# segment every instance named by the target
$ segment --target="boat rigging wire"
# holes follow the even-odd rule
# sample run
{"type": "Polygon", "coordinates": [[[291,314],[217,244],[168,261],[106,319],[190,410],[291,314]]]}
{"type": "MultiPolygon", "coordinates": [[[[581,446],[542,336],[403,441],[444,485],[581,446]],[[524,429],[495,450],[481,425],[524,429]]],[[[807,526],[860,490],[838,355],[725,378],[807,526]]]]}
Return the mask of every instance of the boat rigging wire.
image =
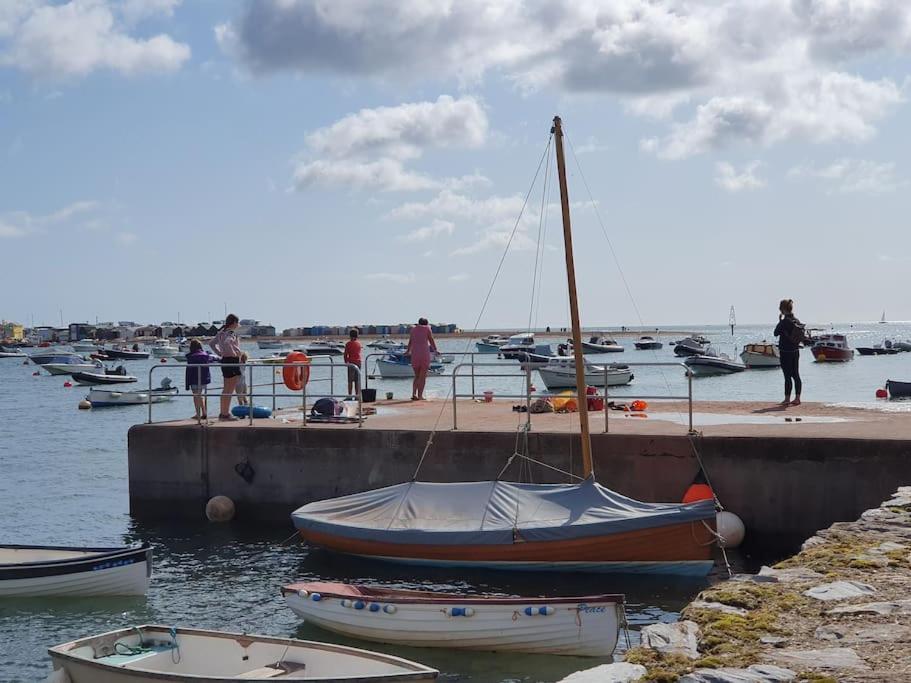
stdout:
{"type": "MultiPolygon", "coordinates": [[[[499,261],[491,282],[471,332],[477,333],[480,322],[485,312],[508,253],[520,225],[530,198],[538,179],[542,166],[549,155],[550,146],[554,135],[550,134],[530,185],[524,197],[523,203],[499,261]]],[[[451,387],[447,387],[447,392],[426,443],[411,481],[416,481],[423,463],[433,444],[435,435],[437,431],[451,393],[451,387]]],[[[467,354],[471,343],[471,334],[462,355],[467,354]]],[[[398,511],[391,518],[395,519],[398,511]]],[[[451,400],[456,400],[454,395],[451,400]]]]}

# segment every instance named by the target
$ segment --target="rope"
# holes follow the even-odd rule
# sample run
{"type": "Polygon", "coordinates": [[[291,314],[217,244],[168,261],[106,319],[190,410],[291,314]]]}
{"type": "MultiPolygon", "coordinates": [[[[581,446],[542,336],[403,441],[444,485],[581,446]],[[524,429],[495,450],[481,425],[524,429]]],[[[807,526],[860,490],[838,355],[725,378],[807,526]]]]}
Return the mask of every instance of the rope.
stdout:
{"type": "MultiPolygon", "coordinates": [[[[498,264],[491,282],[471,332],[476,333],[482,318],[484,314],[510,248],[520,224],[532,192],[537,182],[541,168],[547,158],[553,136],[550,134],[545,149],[542,155],[528,190],[524,198],[523,203],[498,264]]],[[[451,386],[447,386],[447,392],[415,470],[412,481],[416,480],[425,459],[433,445],[433,441],[452,391],[451,386]]],[[[467,353],[472,342],[470,334],[462,355],[467,353]]],[[[451,400],[456,401],[455,396],[451,400]]]]}

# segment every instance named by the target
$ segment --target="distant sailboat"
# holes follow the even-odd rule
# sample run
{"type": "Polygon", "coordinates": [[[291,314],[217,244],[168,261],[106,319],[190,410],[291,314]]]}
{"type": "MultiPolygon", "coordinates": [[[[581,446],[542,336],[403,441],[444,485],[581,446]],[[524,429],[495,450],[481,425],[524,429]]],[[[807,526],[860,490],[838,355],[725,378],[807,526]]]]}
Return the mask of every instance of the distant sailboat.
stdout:
{"type": "Polygon", "coordinates": [[[885,314],[885,311],[883,311],[881,318],[879,322],[881,324],[886,324],[887,322],[885,314]]]}

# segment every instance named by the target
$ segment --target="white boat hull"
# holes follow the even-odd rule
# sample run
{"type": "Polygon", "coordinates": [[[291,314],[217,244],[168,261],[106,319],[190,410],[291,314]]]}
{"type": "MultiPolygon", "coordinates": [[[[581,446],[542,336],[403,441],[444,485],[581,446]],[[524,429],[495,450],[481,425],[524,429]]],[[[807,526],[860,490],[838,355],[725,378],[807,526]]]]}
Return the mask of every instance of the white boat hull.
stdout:
{"type": "MultiPolygon", "coordinates": [[[[124,405],[147,405],[149,401],[149,391],[117,391],[91,388],[86,398],[94,407],[106,407],[124,405]]],[[[172,400],[178,393],[176,388],[166,392],[151,392],[151,402],[156,404],[172,400]]]]}
{"type": "Polygon", "coordinates": [[[550,614],[540,614],[540,607],[546,603],[530,598],[520,606],[470,603],[470,616],[450,616],[441,603],[413,604],[385,600],[371,601],[345,600],[324,597],[318,601],[294,592],[286,592],[285,601],[291,609],[308,622],[330,631],[371,641],[419,647],[442,647],[452,649],[600,657],[610,657],[615,649],[622,617],[622,607],[616,602],[554,605],[550,614]],[[370,604],[376,604],[379,608],[372,612],[370,604]],[[533,614],[526,614],[526,606],[533,614]]]}
{"type": "Polygon", "coordinates": [[[780,367],[780,358],[778,357],[757,353],[744,351],[740,354],[740,358],[746,366],[751,368],[772,367],[780,367]]]}
{"type": "Polygon", "coordinates": [[[162,358],[168,358],[184,354],[178,347],[153,347],[150,352],[153,357],[162,358]]]}
{"type": "MultiPolygon", "coordinates": [[[[380,373],[383,378],[414,378],[414,373],[411,364],[403,364],[391,362],[384,359],[378,359],[377,364],[380,373]]],[[[443,369],[441,363],[431,364],[428,375],[437,375],[441,374],[443,369]]]]}
{"type": "Polygon", "coordinates": [[[325,682],[355,681],[359,683],[434,680],[439,673],[434,669],[397,657],[333,644],[235,633],[143,625],[62,644],[48,649],[55,671],[64,670],[72,683],[191,683],[197,681],[208,683],[268,679],[325,682]]]}
{"type": "Polygon", "coordinates": [[[687,359],[686,364],[692,374],[698,377],[724,375],[741,372],[747,369],[745,365],[731,361],[723,362],[714,360],[700,361],[701,357],[694,356],[687,359]]]}
{"type": "Polygon", "coordinates": [[[476,342],[476,348],[478,353],[499,353],[501,345],[485,343],[483,342],[476,342]]]}
{"type": "MultiPolygon", "coordinates": [[[[585,374],[585,382],[587,386],[601,387],[610,386],[619,386],[629,384],[633,378],[633,372],[628,369],[608,369],[605,382],[605,373],[602,368],[594,372],[589,368],[585,374]]],[[[575,370],[571,368],[549,368],[545,366],[537,369],[547,389],[555,389],[576,388],[576,379],[575,370]]]]}
{"type": "Polygon", "coordinates": [[[0,358],[28,358],[27,354],[22,353],[18,352],[14,352],[0,351],[0,358]]]}
{"type": "Polygon", "coordinates": [[[140,596],[145,594],[148,588],[151,568],[145,563],[135,563],[108,569],[55,576],[0,581],[0,598],[37,597],[50,597],[140,596]]]}
{"type": "Polygon", "coordinates": [[[40,366],[52,375],[70,375],[76,372],[94,373],[102,370],[103,366],[99,364],[81,363],[48,363],[40,366]]]}

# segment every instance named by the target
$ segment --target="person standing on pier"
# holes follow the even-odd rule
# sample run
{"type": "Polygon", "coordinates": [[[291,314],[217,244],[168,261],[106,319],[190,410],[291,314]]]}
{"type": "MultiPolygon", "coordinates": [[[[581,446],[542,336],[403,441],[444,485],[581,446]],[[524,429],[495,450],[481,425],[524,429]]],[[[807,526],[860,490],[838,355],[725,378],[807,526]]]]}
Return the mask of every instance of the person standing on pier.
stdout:
{"type": "Polygon", "coordinates": [[[411,400],[425,400],[423,395],[427,376],[433,355],[437,353],[437,347],[427,319],[422,317],[411,331],[406,353],[410,357],[414,375],[413,387],[411,400]]]}
{"type": "Polygon", "coordinates": [[[241,353],[240,344],[235,331],[239,324],[239,317],[232,313],[227,316],[224,324],[210,342],[210,346],[221,358],[222,365],[223,387],[220,402],[219,421],[234,421],[239,419],[230,414],[231,398],[236,389],[239,378],[242,374],[239,365],[241,361],[241,353]]]}
{"type": "Polygon", "coordinates": [[[207,420],[207,408],[205,392],[207,386],[211,381],[210,369],[207,365],[219,362],[219,358],[205,352],[201,343],[198,339],[192,339],[190,343],[189,352],[186,356],[187,366],[185,376],[186,388],[192,392],[195,410],[194,420],[207,420]],[[192,367],[200,365],[204,367],[192,367]]]}
{"type": "Polygon", "coordinates": [[[793,299],[782,299],[779,306],[779,321],[775,328],[774,335],[779,338],[780,364],[784,377],[784,385],[785,397],[780,406],[798,406],[801,402],[802,383],[799,373],[799,359],[800,343],[805,340],[804,326],[793,314],[793,299]],[[791,402],[792,383],[796,398],[791,402]]]}
{"type": "MultiPolygon", "coordinates": [[[[353,365],[361,367],[361,360],[362,344],[358,341],[359,333],[358,329],[354,328],[349,331],[349,341],[345,344],[343,357],[346,364],[353,365]]],[[[348,395],[355,396],[354,389],[356,385],[359,387],[358,371],[351,367],[347,367],[347,374],[348,379],[347,383],[348,395]]]]}

